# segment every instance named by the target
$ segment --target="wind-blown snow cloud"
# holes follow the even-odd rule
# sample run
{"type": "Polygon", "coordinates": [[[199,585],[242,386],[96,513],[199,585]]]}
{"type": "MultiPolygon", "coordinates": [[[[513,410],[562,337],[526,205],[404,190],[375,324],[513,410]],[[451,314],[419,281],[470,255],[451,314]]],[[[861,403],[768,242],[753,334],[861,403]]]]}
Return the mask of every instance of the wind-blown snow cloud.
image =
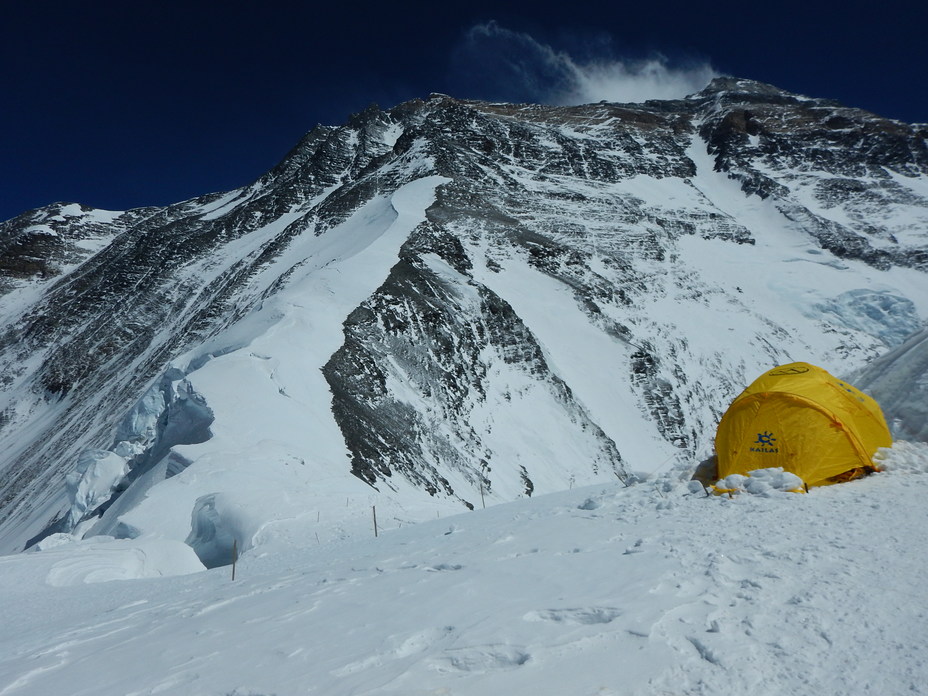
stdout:
{"type": "Polygon", "coordinates": [[[530,101],[562,105],[597,102],[603,100],[615,102],[640,102],[650,99],[668,99],[679,98],[700,90],[719,73],[704,61],[683,65],[672,65],[666,57],[658,54],[646,59],[596,58],[583,61],[538,41],[528,34],[512,31],[493,21],[471,27],[456,55],[456,69],[475,97],[516,101],[530,101]]]}

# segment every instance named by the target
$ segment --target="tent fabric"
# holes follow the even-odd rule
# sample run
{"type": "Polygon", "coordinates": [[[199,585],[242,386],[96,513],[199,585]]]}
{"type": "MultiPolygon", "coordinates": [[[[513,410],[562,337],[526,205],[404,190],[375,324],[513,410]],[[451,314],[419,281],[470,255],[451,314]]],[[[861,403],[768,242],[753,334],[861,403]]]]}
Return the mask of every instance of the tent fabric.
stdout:
{"type": "Polygon", "coordinates": [[[746,474],[755,469],[778,467],[795,474],[808,486],[828,484],[856,469],[875,468],[871,458],[878,448],[892,445],[892,438],[880,408],[874,399],[847,383],[836,378],[823,369],[805,362],[796,362],[774,368],[760,376],[735,399],[720,421],[716,435],[719,479],[734,474],[746,474]]]}

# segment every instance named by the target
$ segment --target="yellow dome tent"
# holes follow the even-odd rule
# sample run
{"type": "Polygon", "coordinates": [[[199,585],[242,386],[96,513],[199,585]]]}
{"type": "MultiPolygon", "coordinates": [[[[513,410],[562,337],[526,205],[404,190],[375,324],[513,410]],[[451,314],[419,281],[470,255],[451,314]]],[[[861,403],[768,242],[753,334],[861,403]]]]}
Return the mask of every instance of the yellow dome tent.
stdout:
{"type": "Polygon", "coordinates": [[[716,436],[719,479],[734,474],[748,474],[751,470],[779,467],[798,476],[808,486],[824,485],[850,479],[875,469],[872,457],[879,447],[891,446],[892,439],[880,408],[874,399],[852,386],[836,378],[823,369],[804,362],[797,362],[775,368],[760,376],[735,399],[720,421],[716,436]]]}

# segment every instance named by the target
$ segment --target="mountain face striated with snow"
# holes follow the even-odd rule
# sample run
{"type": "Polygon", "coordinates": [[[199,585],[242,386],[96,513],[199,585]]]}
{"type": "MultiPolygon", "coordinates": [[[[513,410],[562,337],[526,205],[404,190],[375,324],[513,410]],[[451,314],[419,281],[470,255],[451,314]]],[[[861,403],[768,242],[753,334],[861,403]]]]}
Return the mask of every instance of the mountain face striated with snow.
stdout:
{"type": "Polygon", "coordinates": [[[366,524],[371,506],[395,524],[656,470],[672,461],[697,461],[711,453],[716,422],[729,401],[762,370],[779,363],[807,359],[843,377],[903,344],[928,318],[928,130],[746,80],[723,78],[684,100],[560,107],[472,102],[437,94],[384,111],[372,106],[340,127],[316,127],[279,165],[248,187],[164,207],[112,213],[64,203],[28,212],[0,227],[0,552],[99,536],[173,543],[173,553],[212,567],[227,563],[234,543],[242,550],[312,534],[312,525],[325,515],[333,534],[349,536],[366,524]]]}

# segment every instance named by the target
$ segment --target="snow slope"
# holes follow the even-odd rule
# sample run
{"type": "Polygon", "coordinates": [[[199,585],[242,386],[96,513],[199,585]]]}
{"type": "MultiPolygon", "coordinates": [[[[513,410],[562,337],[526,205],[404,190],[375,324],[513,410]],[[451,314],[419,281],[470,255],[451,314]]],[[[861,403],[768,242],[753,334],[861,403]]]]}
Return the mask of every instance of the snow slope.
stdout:
{"type": "Polygon", "coordinates": [[[928,679],[928,614],[924,584],[928,546],[924,500],[928,492],[928,446],[904,443],[881,453],[887,473],[801,495],[768,489],[757,496],[709,497],[680,468],[627,488],[618,483],[572,490],[409,526],[383,525],[380,537],[318,544],[312,538],[243,557],[233,583],[228,568],[177,577],[119,580],[138,570],[138,562],[115,542],[94,541],[0,558],[0,696],[60,694],[107,696],[162,694],[258,695],[403,695],[569,694],[579,696],[752,694],[756,696],[923,693],[928,679]]]}

